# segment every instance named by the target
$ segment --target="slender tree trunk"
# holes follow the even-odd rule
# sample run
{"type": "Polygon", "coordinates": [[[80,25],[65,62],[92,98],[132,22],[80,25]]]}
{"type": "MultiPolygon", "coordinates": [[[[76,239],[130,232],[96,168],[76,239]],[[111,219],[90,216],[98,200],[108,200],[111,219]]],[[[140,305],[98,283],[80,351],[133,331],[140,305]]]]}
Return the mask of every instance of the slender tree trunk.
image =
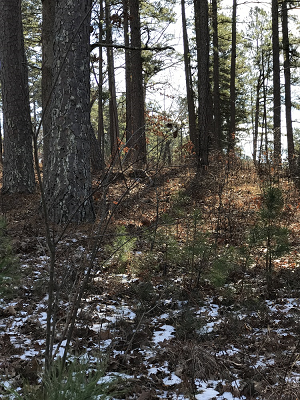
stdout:
{"type": "Polygon", "coordinates": [[[273,119],[274,141],[274,162],[278,167],[281,163],[281,110],[280,87],[280,72],[279,49],[279,39],[278,4],[278,0],[272,0],[272,41],[273,63],[273,108],[273,119]]]}
{"type": "Polygon", "coordinates": [[[293,176],[295,172],[295,157],[294,144],[293,131],[291,109],[292,109],[291,98],[291,82],[290,59],[290,53],[289,55],[290,47],[289,42],[288,19],[287,0],[283,0],[282,5],[282,29],[283,39],[284,65],[285,89],[285,105],[286,123],[287,135],[288,155],[288,159],[290,172],[293,176]]]}
{"type": "Polygon", "coordinates": [[[54,34],[55,12],[55,0],[43,0],[42,3],[42,90],[43,128],[43,167],[45,170],[49,152],[49,140],[51,128],[51,115],[50,104],[53,86],[53,52],[54,34]]]}
{"type": "Polygon", "coordinates": [[[4,137],[3,181],[3,185],[2,189],[3,193],[30,193],[34,191],[35,187],[35,179],[33,163],[33,155],[32,140],[33,136],[30,112],[28,82],[27,62],[24,47],[23,30],[21,14],[21,0],[0,0],[0,52],[1,68],[0,72],[2,93],[4,137]]]}
{"type": "Polygon", "coordinates": [[[126,47],[125,52],[125,73],[126,95],[126,142],[128,147],[131,147],[130,141],[133,134],[132,129],[132,96],[131,67],[131,51],[129,50],[130,42],[129,19],[130,15],[129,14],[129,7],[128,0],[123,0],[124,24],[124,43],[126,47]]]}
{"type": "MultiPolygon", "coordinates": [[[[104,141],[104,129],[103,106],[103,47],[99,45],[99,62],[98,66],[99,70],[98,85],[98,138],[100,150],[103,158],[103,168],[104,166],[104,156],[105,152],[104,141]]],[[[104,37],[103,25],[104,15],[104,11],[103,0],[100,0],[99,19],[98,23],[99,33],[99,41],[102,42],[104,37]]]]}
{"type": "Polygon", "coordinates": [[[50,105],[51,119],[51,126],[48,143],[49,147],[47,161],[44,170],[44,188],[49,218],[56,223],[62,223],[70,220],[78,222],[94,221],[94,212],[91,194],[90,147],[90,48],[89,44],[90,32],[90,22],[91,0],[74,0],[70,2],[56,2],[54,33],[55,40],[53,44],[54,73],[55,81],[50,105]]]}
{"type": "MultiPolygon", "coordinates": [[[[109,82],[109,91],[110,95],[109,102],[110,126],[110,134],[111,154],[115,162],[117,162],[119,158],[118,149],[119,151],[119,145],[118,141],[119,137],[119,127],[117,105],[116,92],[115,79],[114,60],[113,47],[107,47],[108,78],[109,82]]],[[[105,5],[106,34],[106,41],[108,44],[112,44],[112,32],[110,18],[110,1],[106,0],[105,5]]]]}
{"type": "Polygon", "coordinates": [[[3,162],[3,150],[2,135],[2,131],[1,122],[0,124],[0,162],[2,166],[3,162]]]}
{"type": "Polygon", "coordinates": [[[235,145],[236,125],[235,121],[236,117],[236,88],[235,90],[236,84],[236,25],[237,5],[237,1],[233,0],[232,19],[232,40],[231,61],[230,84],[230,119],[228,141],[228,151],[229,153],[233,151],[235,145]]]}
{"type": "Polygon", "coordinates": [[[184,60],[185,66],[185,70],[186,88],[187,94],[188,116],[189,121],[190,141],[195,145],[196,155],[199,151],[199,144],[196,138],[196,114],[195,110],[193,85],[192,78],[190,60],[190,52],[188,38],[186,22],[185,5],[185,0],[181,0],[182,25],[183,33],[184,60]]]}
{"type": "Polygon", "coordinates": [[[198,158],[199,166],[204,169],[208,165],[209,147],[209,105],[211,100],[210,97],[209,74],[209,41],[208,18],[208,4],[207,0],[194,0],[196,36],[197,50],[198,76],[198,123],[199,145],[199,151],[198,158]]]}
{"type": "Polygon", "coordinates": [[[257,79],[256,90],[255,113],[254,120],[253,144],[253,161],[255,165],[257,161],[257,154],[258,134],[259,127],[260,109],[260,92],[262,84],[262,72],[261,69],[259,75],[257,79]]]}
{"type": "MultiPolygon", "coordinates": [[[[263,154],[264,152],[264,161],[269,164],[269,150],[268,135],[268,131],[267,110],[267,101],[268,103],[267,94],[267,89],[266,85],[267,75],[265,69],[265,64],[264,57],[262,54],[262,72],[263,92],[263,120],[262,133],[262,137],[264,134],[265,141],[263,154]]],[[[268,69],[269,71],[269,66],[268,69]]]]}
{"type": "Polygon", "coordinates": [[[213,148],[216,150],[220,151],[222,148],[221,116],[220,111],[220,91],[219,62],[218,23],[218,9],[217,0],[212,0],[212,15],[213,37],[213,100],[214,122],[214,134],[213,141],[214,139],[213,148]]]}

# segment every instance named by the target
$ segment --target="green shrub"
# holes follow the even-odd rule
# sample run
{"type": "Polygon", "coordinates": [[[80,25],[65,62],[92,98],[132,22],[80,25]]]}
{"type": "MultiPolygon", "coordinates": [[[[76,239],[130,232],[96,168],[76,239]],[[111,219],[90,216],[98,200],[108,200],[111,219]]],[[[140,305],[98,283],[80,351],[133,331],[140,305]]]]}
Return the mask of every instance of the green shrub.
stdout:
{"type": "Polygon", "coordinates": [[[33,386],[25,385],[24,393],[21,395],[16,392],[12,392],[15,399],[32,400],[40,399],[43,400],[88,400],[109,399],[113,394],[117,395],[116,390],[119,378],[115,377],[109,377],[105,376],[106,363],[102,361],[96,363],[92,362],[87,357],[83,357],[75,359],[68,363],[65,368],[61,368],[61,360],[55,361],[50,371],[46,372],[43,378],[41,386],[33,386]]]}
{"type": "Polygon", "coordinates": [[[262,199],[262,203],[257,222],[250,232],[250,242],[252,245],[261,246],[264,250],[264,261],[266,270],[267,282],[269,288],[271,289],[273,264],[275,258],[284,255],[289,249],[288,229],[281,226],[281,222],[280,220],[284,203],[283,195],[281,189],[272,185],[267,187],[263,190],[262,199]]]}

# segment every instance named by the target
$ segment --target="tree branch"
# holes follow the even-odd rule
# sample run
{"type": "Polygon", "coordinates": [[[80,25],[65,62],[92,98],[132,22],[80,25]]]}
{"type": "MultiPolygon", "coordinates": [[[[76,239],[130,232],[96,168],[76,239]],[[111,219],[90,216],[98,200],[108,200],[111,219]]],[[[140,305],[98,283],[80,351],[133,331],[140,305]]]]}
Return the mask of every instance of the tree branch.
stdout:
{"type": "Polygon", "coordinates": [[[95,42],[97,43],[92,43],[90,46],[91,51],[98,47],[105,47],[109,48],[111,47],[119,49],[133,50],[142,51],[146,50],[153,51],[160,51],[171,50],[175,51],[175,49],[173,47],[169,46],[153,46],[148,47],[147,45],[144,47],[139,48],[137,47],[128,46],[115,44],[111,44],[103,42],[95,42]]]}

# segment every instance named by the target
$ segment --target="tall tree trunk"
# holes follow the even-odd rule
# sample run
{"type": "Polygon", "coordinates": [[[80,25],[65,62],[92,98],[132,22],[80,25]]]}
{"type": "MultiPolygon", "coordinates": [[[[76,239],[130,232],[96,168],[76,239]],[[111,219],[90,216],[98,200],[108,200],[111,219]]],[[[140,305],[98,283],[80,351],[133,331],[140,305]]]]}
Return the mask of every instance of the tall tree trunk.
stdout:
{"type": "Polygon", "coordinates": [[[3,185],[2,189],[3,193],[30,193],[34,191],[35,187],[35,180],[33,163],[32,130],[29,100],[28,79],[27,62],[25,54],[21,13],[21,0],[0,0],[0,46],[2,101],[3,105],[4,138],[3,181],[3,185]]]}
{"type": "Polygon", "coordinates": [[[213,103],[214,121],[214,125],[213,148],[220,151],[222,148],[221,140],[222,141],[221,123],[220,102],[220,91],[219,62],[218,23],[218,9],[217,0],[212,0],[212,16],[213,38],[213,103]]]}
{"type": "MultiPolygon", "coordinates": [[[[118,115],[116,93],[115,76],[113,47],[107,47],[107,58],[108,70],[109,92],[110,95],[109,100],[109,105],[110,127],[110,136],[111,154],[115,163],[119,160],[119,145],[118,141],[119,137],[119,128],[118,115]]],[[[105,2],[105,9],[106,31],[106,43],[112,44],[112,33],[110,17],[110,2],[107,0],[105,2]]]]}
{"type": "MultiPolygon", "coordinates": [[[[103,48],[100,44],[99,49],[99,60],[98,64],[99,68],[98,85],[98,137],[99,145],[102,156],[103,168],[104,166],[104,156],[105,152],[104,143],[104,129],[103,106],[103,48]]],[[[98,22],[99,34],[99,42],[102,43],[104,36],[103,26],[104,14],[104,9],[103,0],[100,0],[99,18],[98,22]]]]}
{"type": "Polygon", "coordinates": [[[53,83],[53,52],[54,34],[55,12],[55,0],[43,0],[42,3],[42,107],[43,111],[42,115],[43,131],[43,167],[45,170],[49,152],[49,140],[51,128],[51,113],[50,104],[52,93],[53,83]]]}
{"type": "Polygon", "coordinates": [[[291,98],[291,82],[290,59],[290,47],[289,40],[288,21],[287,0],[283,0],[282,5],[282,29],[283,39],[284,65],[285,89],[285,106],[286,122],[287,136],[288,156],[289,168],[292,175],[295,173],[295,157],[294,144],[293,131],[291,109],[292,109],[291,98]]]}
{"type": "Polygon", "coordinates": [[[236,116],[236,88],[235,90],[236,84],[236,25],[237,5],[237,1],[233,0],[232,19],[232,40],[231,61],[230,84],[230,122],[229,126],[228,147],[228,151],[229,153],[233,151],[235,146],[236,124],[235,120],[236,116]]]}
{"type": "Polygon", "coordinates": [[[74,0],[70,2],[57,2],[55,12],[54,34],[55,40],[53,44],[54,64],[54,86],[50,104],[51,120],[51,127],[48,144],[49,145],[47,161],[44,170],[44,188],[48,214],[51,220],[57,223],[61,223],[70,220],[78,222],[91,221],[95,218],[91,194],[90,145],[90,48],[89,44],[91,0],[74,0]]]}
{"type": "Polygon", "coordinates": [[[199,145],[199,152],[198,157],[199,167],[204,168],[208,165],[209,147],[208,148],[209,142],[209,105],[211,101],[210,95],[209,76],[209,40],[208,17],[208,4],[207,0],[194,0],[196,34],[197,52],[198,74],[198,123],[199,145]]]}
{"type": "MultiPolygon", "coordinates": [[[[132,129],[132,92],[131,69],[131,52],[129,48],[130,44],[129,18],[130,17],[129,12],[129,7],[128,0],[123,0],[124,24],[124,43],[126,48],[125,51],[125,73],[126,95],[126,139],[127,147],[130,148],[131,144],[130,142],[133,134],[132,129]]],[[[127,161],[129,161],[131,157],[131,154],[128,154],[127,161]]]]}
{"type": "Polygon", "coordinates": [[[2,135],[2,131],[1,122],[0,124],[0,162],[2,166],[3,164],[3,150],[2,135]]]}
{"type": "Polygon", "coordinates": [[[139,0],[129,0],[130,16],[131,40],[131,45],[134,49],[131,53],[131,65],[132,87],[132,106],[131,110],[132,118],[132,130],[133,134],[129,145],[135,150],[135,160],[140,167],[144,165],[147,161],[146,150],[145,125],[144,95],[143,84],[142,60],[141,41],[140,10],[139,11],[140,4],[139,0]]]}
{"type": "Polygon", "coordinates": [[[280,87],[280,72],[279,49],[279,37],[278,4],[278,0],[272,0],[272,41],[273,63],[273,115],[274,144],[274,162],[278,167],[281,163],[281,110],[280,87]]]}
{"type": "Polygon", "coordinates": [[[183,31],[183,43],[184,53],[185,75],[187,96],[188,114],[189,123],[190,141],[195,145],[196,155],[199,151],[199,144],[196,138],[196,116],[194,100],[195,96],[194,95],[192,77],[190,61],[190,52],[188,38],[186,22],[185,4],[185,0],[181,0],[182,27],[183,31]]]}
{"type": "MultiPolygon", "coordinates": [[[[265,139],[264,148],[263,154],[264,152],[264,162],[269,163],[269,151],[268,132],[267,109],[267,101],[268,103],[267,94],[267,83],[266,85],[268,74],[265,70],[265,64],[264,55],[262,51],[262,72],[263,92],[263,123],[262,136],[264,135],[265,139]]],[[[269,70],[269,66],[268,65],[267,70],[268,71],[269,70]]]]}
{"type": "Polygon", "coordinates": [[[257,161],[257,154],[258,134],[259,127],[260,109],[260,92],[262,84],[262,72],[261,69],[259,75],[257,79],[256,90],[255,110],[254,121],[253,144],[253,161],[255,165],[257,161]]]}

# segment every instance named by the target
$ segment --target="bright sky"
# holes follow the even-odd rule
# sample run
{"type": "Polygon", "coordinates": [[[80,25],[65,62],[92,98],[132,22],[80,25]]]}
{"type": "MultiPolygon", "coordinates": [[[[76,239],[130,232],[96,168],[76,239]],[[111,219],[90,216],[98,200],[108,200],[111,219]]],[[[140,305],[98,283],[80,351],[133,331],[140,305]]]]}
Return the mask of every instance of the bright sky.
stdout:
{"type": "MultiPolygon", "coordinates": [[[[184,97],[185,93],[184,65],[183,64],[169,70],[164,73],[164,77],[168,82],[172,82],[172,92],[175,92],[177,96],[180,92],[184,97]]],[[[265,8],[271,13],[271,0],[267,1],[244,1],[238,1],[237,8],[238,20],[239,24],[238,29],[242,30],[242,23],[245,22],[251,8],[257,6],[265,8]]],[[[182,52],[182,40],[181,17],[181,11],[180,6],[176,6],[176,10],[178,17],[178,23],[174,26],[170,27],[169,32],[174,34],[174,38],[173,45],[182,52]]],[[[168,96],[168,89],[160,92],[161,93],[156,92],[155,97],[163,106],[166,111],[170,112],[174,106],[174,100],[168,96]]],[[[246,154],[250,156],[252,155],[252,137],[250,136],[242,141],[242,145],[246,154]]],[[[222,10],[230,16],[232,12],[231,11],[233,0],[223,0],[222,5],[222,10]]],[[[300,126],[300,112],[293,110],[293,126],[299,128],[300,126]]],[[[282,107],[282,131],[285,132],[285,118],[284,107],[282,107]]],[[[286,139],[284,133],[282,139],[283,148],[286,148],[286,139]]],[[[300,93],[298,88],[294,88],[294,95],[300,96],[300,93]]],[[[300,17],[300,10],[298,9],[292,12],[300,17]]],[[[189,12],[187,7],[187,14],[189,12]]]]}

